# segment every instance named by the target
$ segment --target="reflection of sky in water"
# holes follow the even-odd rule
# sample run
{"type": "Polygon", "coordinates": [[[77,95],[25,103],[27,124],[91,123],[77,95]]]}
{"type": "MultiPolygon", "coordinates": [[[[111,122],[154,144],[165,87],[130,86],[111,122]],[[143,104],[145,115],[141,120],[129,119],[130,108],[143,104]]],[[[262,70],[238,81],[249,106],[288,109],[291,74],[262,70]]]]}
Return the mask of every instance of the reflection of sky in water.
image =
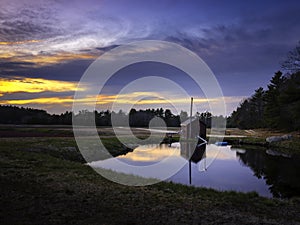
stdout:
{"type": "Polygon", "coordinates": [[[149,164],[153,164],[158,162],[168,157],[175,156],[177,157],[180,156],[180,150],[179,146],[173,147],[169,147],[166,145],[143,145],[145,146],[140,146],[134,149],[134,151],[121,156],[117,157],[119,160],[123,160],[130,164],[136,165],[135,164],[135,163],[140,162],[149,164]]]}
{"type": "MultiPolygon", "coordinates": [[[[196,163],[191,163],[192,173],[192,185],[197,186],[209,187],[220,190],[233,190],[245,192],[254,191],[258,192],[261,195],[271,197],[268,187],[263,179],[259,179],[253,175],[253,171],[242,163],[237,155],[237,152],[243,153],[243,150],[231,150],[230,146],[222,147],[214,145],[207,145],[205,154],[200,162],[196,163]]],[[[157,178],[163,180],[171,181],[184,184],[189,184],[189,166],[188,162],[181,154],[179,143],[175,143],[170,147],[163,145],[153,145],[141,146],[130,152],[128,154],[117,157],[118,160],[131,166],[124,167],[118,163],[115,163],[114,159],[107,159],[107,160],[91,162],[90,166],[95,167],[109,169],[119,172],[137,175],[139,176],[157,178]],[[143,167],[152,166],[157,166],[155,170],[143,170],[143,167]],[[170,178],[166,176],[168,173],[164,171],[171,171],[173,168],[177,173],[172,173],[170,178]],[[181,163],[182,167],[178,168],[181,163]]]]}

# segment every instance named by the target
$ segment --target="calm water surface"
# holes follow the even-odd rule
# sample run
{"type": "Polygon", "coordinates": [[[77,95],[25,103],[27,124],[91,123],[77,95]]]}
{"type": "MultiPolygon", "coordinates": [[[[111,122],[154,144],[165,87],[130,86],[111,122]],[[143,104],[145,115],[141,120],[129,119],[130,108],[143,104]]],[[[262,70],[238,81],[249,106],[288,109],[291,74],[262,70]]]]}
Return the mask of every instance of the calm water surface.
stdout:
{"type": "MultiPolygon", "coordinates": [[[[214,145],[204,145],[197,149],[193,155],[191,147],[183,144],[173,143],[171,147],[164,145],[148,145],[140,146],[133,151],[125,155],[117,157],[117,159],[129,165],[142,166],[147,166],[160,163],[164,166],[161,168],[169,168],[173,165],[180,164],[184,166],[173,175],[167,181],[189,185],[212,188],[218,190],[231,190],[243,192],[255,191],[262,196],[287,198],[295,196],[300,196],[300,155],[293,156],[282,154],[272,150],[249,150],[233,148],[229,146],[221,147],[214,145]]],[[[130,167],[125,170],[115,165],[113,160],[108,159],[104,160],[89,163],[93,167],[99,167],[125,173],[164,180],[161,171],[154,170],[149,173],[144,173],[136,167],[130,167]]]]}

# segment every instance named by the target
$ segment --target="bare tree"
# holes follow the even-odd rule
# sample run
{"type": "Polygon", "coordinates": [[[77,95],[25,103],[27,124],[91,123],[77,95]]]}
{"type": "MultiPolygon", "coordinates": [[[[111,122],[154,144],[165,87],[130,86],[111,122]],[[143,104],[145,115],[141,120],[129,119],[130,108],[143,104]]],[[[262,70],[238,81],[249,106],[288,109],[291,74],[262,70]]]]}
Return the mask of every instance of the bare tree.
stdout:
{"type": "Polygon", "coordinates": [[[289,71],[291,73],[296,73],[300,71],[300,41],[299,41],[297,46],[292,50],[288,53],[287,58],[282,64],[282,68],[285,70],[289,71]]]}

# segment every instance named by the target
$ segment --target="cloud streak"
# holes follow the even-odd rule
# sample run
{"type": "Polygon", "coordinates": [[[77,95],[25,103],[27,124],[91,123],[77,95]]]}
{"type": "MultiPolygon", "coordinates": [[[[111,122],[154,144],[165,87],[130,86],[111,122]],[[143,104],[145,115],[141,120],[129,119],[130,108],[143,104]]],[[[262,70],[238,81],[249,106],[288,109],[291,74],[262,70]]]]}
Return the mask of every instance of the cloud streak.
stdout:
{"type": "MultiPolygon", "coordinates": [[[[99,109],[110,108],[111,110],[113,103],[116,110],[134,107],[140,109],[166,107],[175,107],[180,110],[188,110],[190,102],[189,104],[190,99],[180,96],[175,96],[171,93],[165,92],[165,94],[153,92],[133,92],[131,93],[127,93],[115,95],[103,94],[95,96],[87,96],[74,100],[72,95],[61,96],[61,95],[56,96],[44,97],[39,96],[37,97],[32,96],[27,98],[23,96],[22,99],[18,98],[12,99],[5,99],[5,97],[1,97],[0,104],[7,104],[32,107],[45,108],[55,108],[60,109],[64,107],[68,110],[71,110],[73,102],[76,102],[80,104],[83,109],[89,108],[95,105],[99,109]]],[[[209,104],[216,105],[221,104],[224,100],[227,106],[231,110],[239,104],[244,97],[242,96],[229,96],[221,98],[206,99],[208,98],[197,96],[199,97],[194,97],[194,103],[200,107],[199,110],[204,111],[209,110],[209,104]]]]}
{"type": "Polygon", "coordinates": [[[70,82],[54,80],[50,80],[39,78],[14,77],[12,78],[0,78],[0,93],[3,97],[5,94],[9,94],[18,92],[37,93],[49,91],[53,92],[57,92],[74,91],[78,90],[76,82],[70,82]]]}
{"type": "Polygon", "coordinates": [[[0,14],[0,45],[2,46],[0,50],[0,58],[4,59],[9,62],[31,62],[38,66],[44,66],[47,62],[52,63],[60,63],[64,61],[69,61],[74,59],[71,55],[76,56],[76,59],[82,59],[82,50],[87,49],[93,52],[90,56],[96,53],[98,57],[103,51],[96,50],[97,48],[106,47],[123,37],[127,35],[128,26],[127,22],[116,17],[109,16],[98,12],[100,6],[90,5],[87,3],[89,7],[85,7],[79,2],[74,2],[70,4],[60,1],[40,1],[38,2],[29,0],[24,2],[14,0],[8,1],[3,0],[7,3],[1,5],[0,14]],[[52,60],[57,56],[60,60],[52,60]]]}

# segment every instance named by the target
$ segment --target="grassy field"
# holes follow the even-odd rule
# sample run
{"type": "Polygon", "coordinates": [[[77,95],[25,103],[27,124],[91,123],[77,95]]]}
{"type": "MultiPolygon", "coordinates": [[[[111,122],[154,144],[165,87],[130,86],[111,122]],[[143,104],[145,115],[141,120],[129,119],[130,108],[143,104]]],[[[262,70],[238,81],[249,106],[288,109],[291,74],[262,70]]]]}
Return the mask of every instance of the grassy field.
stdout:
{"type": "MultiPolygon", "coordinates": [[[[83,160],[77,149],[74,137],[20,137],[0,138],[1,209],[0,218],[1,224],[160,224],[300,224],[300,199],[296,198],[287,200],[269,199],[260,197],[255,193],[246,194],[233,192],[219,192],[209,189],[189,187],[184,185],[161,182],[155,185],[143,187],[133,187],[123,186],[104,179],[89,167],[83,164],[83,160]]],[[[107,137],[103,140],[114,155],[123,154],[124,149],[116,139],[110,136],[107,131],[107,137]]]]}

